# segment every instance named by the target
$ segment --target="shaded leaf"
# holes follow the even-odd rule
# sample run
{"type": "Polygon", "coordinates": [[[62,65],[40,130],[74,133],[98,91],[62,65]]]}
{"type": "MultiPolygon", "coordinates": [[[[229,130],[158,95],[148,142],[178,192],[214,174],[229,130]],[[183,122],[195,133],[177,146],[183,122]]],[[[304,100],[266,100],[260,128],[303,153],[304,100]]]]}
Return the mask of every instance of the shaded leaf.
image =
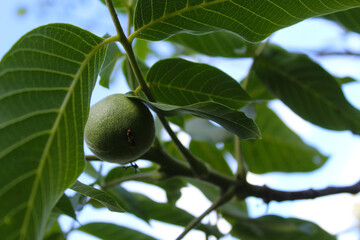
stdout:
{"type": "Polygon", "coordinates": [[[53,210],[54,211],[61,214],[64,214],[74,219],[75,220],[77,220],[76,216],[75,211],[71,202],[69,198],[64,193],[61,198],[59,200],[55,206],[53,210]]]}
{"type": "Polygon", "coordinates": [[[322,15],[359,6],[360,1],[354,0],[342,0],[341,2],[334,0],[321,1],[303,0],[284,1],[282,0],[264,1],[222,0],[138,0],[134,19],[135,31],[130,38],[136,37],[151,40],[160,40],[165,39],[177,33],[185,32],[190,33],[203,33],[210,32],[222,29],[238,34],[248,41],[255,42],[263,40],[275,31],[289,26],[311,17],[322,15]]]}
{"type": "MultiPolygon", "coordinates": [[[[135,75],[128,59],[126,59],[128,58],[124,59],[122,66],[123,72],[129,87],[131,90],[135,90],[139,85],[137,79],[135,75]]],[[[137,58],[137,62],[144,77],[145,79],[150,68],[141,60],[137,58]]]]}
{"type": "Polygon", "coordinates": [[[257,76],[255,72],[252,72],[251,76],[247,84],[247,85],[245,89],[244,82],[245,81],[241,81],[241,83],[244,88],[251,98],[255,100],[271,100],[275,98],[267,89],[257,76]]]}
{"type": "Polygon", "coordinates": [[[254,138],[260,138],[260,133],[258,128],[252,119],[248,118],[243,112],[232,110],[222,105],[211,102],[202,102],[199,103],[181,107],[182,106],[178,106],[156,103],[147,103],[154,111],[164,115],[171,114],[188,113],[197,116],[201,117],[206,118],[215,122],[223,127],[230,132],[235,134],[243,139],[254,138]]]}
{"type": "Polygon", "coordinates": [[[92,187],[82,183],[78,181],[76,181],[71,187],[71,189],[83,195],[91,198],[101,203],[105,206],[111,211],[120,212],[126,212],[123,208],[119,206],[118,202],[113,199],[109,194],[101,190],[92,187]]]}
{"type": "Polygon", "coordinates": [[[94,223],[90,223],[83,225],[76,229],[77,230],[90,234],[103,240],[122,240],[126,239],[137,240],[155,240],[155,238],[149,236],[141,232],[128,228],[110,223],[96,222],[92,222],[94,223]]]}
{"type": "Polygon", "coordinates": [[[102,66],[100,73],[100,80],[99,84],[105,88],[109,88],[109,85],[111,81],[111,76],[115,67],[116,63],[123,55],[116,43],[110,43],[108,47],[106,53],[105,59],[102,66]]]}
{"type": "Polygon", "coordinates": [[[335,130],[350,130],[356,134],[360,134],[360,111],[353,107],[346,99],[338,82],[327,72],[319,65],[305,55],[299,54],[294,54],[273,48],[265,52],[256,62],[254,69],[258,77],[271,92],[281,100],[302,118],[324,128],[335,130]]]}
{"type": "MultiPolygon", "coordinates": [[[[184,210],[178,208],[173,205],[166,203],[159,203],[152,200],[144,195],[140,194],[135,194],[140,203],[144,207],[145,211],[151,219],[157,220],[163,222],[185,227],[196,217],[194,216],[184,210]]],[[[194,228],[200,230],[208,234],[215,236],[219,238],[223,236],[217,228],[216,226],[212,226],[209,224],[200,224],[194,228]]]]}
{"type": "Polygon", "coordinates": [[[64,24],[50,24],[36,29],[23,36],[4,57],[0,63],[0,162],[2,169],[0,176],[0,235],[5,239],[41,239],[44,233],[44,229],[51,210],[62,195],[65,189],[73,183],[84,169],[83,130],[88,112],[90,97],[105,54],[103,39],[75,26],[64,24]]]}
{"type": "Polygon", "coordinates": [[[95,169],[91,163],[92,162],[86,161],[85,166],[84,172],[89,176],[95,179],[97,179],[99,177],[100,173],[95,169]]]}
{"type": "Polygon", "coordinates": [[[203,142],[192,140],[191,141],[189,147],[189,149],[194,155],[210,165],[211,167],[217,171],[226,175],[233,176],[233,173],[224,157],[220,150],[218,150],[216,146],[213,144],[207,142],[203,142]]]}
{"type": "Polygon", "coordinates": [[[310,222],[298,219],[292,218],[283,218],[278,216],[268,215],[255,219],[244,219],[237,222],[232,228],[231,235],[238,237],[244,240],[286,240],[291,239],[312,240],[316,239],[327,240],[334,240],[337,238],[331,235],[315,224],[310,222]]]}
{"type": "Polygon", "coordinates": [[[131,213],[147,222],[149,221],[149,217],[145,211],[143,204],[142,206],[136,197],[135,197],[133,193],[128,191],[124,188],[119,185],[116,186],[108,189],[106,189],[106,192],[112,196],[126,211],[126,212],[131,213]]]}
{"type": "Polygon", "coordinates": [[[342,26],[347,30],[355,32],[360,33],[360,9],[359,7],[357,8],[353,8],[345,11],[341,11],[336,13],[324,16],[324,18],[331,20],[336,22],[342,26]]]}
{"type": "Polygon", "coordinates": [[[357,82],[354,78],[350,77],[342,77],[340,78],[336,78],[336,79],[341,85],[344,84],[350,83],[357,82]]]}
{"type": "Polygon", "coordinates": [[[215,143],[227,141],[233,139],[233,135],[229,132],[220,127],[218,127],[208,121],[208,120],[200,118],[193,118],[185,122],[184,130],[191,136],[193,140],[207,141],[211,143],[215,143]]]}
{"type": "Polygon", "coordinates": [[[60,226],[57,220],[58,218],[57,214],[56,216],[53,216],[53,222],[52,220],[49,224],[50,226],[49,228],[46,232],[44,236],[43,240],[66,240],[66,236],[65,235],[60,227],[60,226]]]}
{"type": "Polygon", "coordinates": [[[244,40],[240,37],[232,33],[227,32],[223,31],[218,31],[210,33],[199,35],[183,33],[174,35],[167,40],[179,44],[183,46],[194,50],[202,54],[215,57],[239,58],[242,57],[251,57],[246,51],[246,46],[244,40]]]}
{"type": "Polygon", "coordinates": [[[147,81],[151,91],[157,101],[168,104],[183,106],[201,102],[210,101],[219,103],[233,109],[238,109],[244,106],[250,101],[250,97],[248,95],[242,88],[238,82],[220,70],[209,65],[187,61],[179,58],[161,60],[152,66],[147,76],[147,81]]]}
{"type": "Polygon", "coordinates": [[[247,164],[249,171],[260,174],[270,172],[303,172],[312,171],[318,169],[326,162],[327,158],[321,154],[318,150],[304,143],[300,137],[287,127],[275,113],[263,104],[257,106],[257,112],[256,121],[262,133],[262,139],[253,141],[251,140],[242,142],[242,152],[244,156],[244,159],[247,164]]]}

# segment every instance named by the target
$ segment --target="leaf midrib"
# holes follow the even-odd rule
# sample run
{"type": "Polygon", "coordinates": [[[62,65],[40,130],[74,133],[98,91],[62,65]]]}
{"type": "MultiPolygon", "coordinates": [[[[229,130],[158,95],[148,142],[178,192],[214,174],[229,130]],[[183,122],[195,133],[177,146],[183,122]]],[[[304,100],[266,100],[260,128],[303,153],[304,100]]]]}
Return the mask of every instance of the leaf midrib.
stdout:
{"type": "Polygon", "coordinates": [[[74,80],[70,86],[67,94],[66,95],[62,105],[60,107],[58,116],[55,121],[53,127],[50,132],[49,137],[44,149],[42,157],[40,159],[39,164],[34,182],[32,186],[31,194],[27,205],[27,209],[24,218],[22,226],[20,232],[20,239],[25,239],[27,235],[28,227],[32,210],[33,209],[37,191],[46,161],[48,155],[54,138],[56,134],[59,125],[70,100],[74,90],[78,83],[84,70],[91,59],[102,47],[112,42],[117,40],[117,36],[106,39],[92,49],[92,51],[87,55],[86,55],[84,60],[79,69],[74,77],[74,80]]]}

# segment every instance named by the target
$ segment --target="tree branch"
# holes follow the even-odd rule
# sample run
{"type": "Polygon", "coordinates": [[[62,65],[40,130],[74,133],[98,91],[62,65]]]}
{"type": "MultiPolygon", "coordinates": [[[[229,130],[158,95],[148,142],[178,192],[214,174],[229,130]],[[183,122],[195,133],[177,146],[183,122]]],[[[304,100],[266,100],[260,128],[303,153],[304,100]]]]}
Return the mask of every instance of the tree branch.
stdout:
{"type": "MultiPolygon", "coordinates": [[[[272,189],[266,186],[257,186],[248,184],[245,188],[248,196],[252,196],[257,197],[263,199],[265,203],[269,203],[271,201],[276,201],[280,202],[284,201],[293,200],[312,199],[320,197],[325,196],[342,193],[348,193],[355,194],[360,192],[360,181],[355,184],[350,186],[341,187],[337,187],[331,186],[323,189],[317,190],[312,189],[301,191],[281,191],[272,189]]],[[[239,189],[239,191],[245,191],[240,189],[239,189]]]]}
{"type": "Polygon", "coordinates": [[[316,52],[316,55],[319,56],[353,56],[360,57],[360,53],[353,52],[348,50],[343,51],[345,52],[330,52],[324,51],[316,52]]]}

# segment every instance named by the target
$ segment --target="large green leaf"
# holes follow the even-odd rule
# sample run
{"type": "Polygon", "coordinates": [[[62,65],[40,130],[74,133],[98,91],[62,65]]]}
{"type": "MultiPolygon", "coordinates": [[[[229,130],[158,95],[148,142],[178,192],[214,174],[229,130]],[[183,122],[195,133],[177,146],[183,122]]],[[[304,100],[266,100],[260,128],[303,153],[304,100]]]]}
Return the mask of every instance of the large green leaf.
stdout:
{"type": "Polygon", "coordinates": [[[324,16],[324,18],[334,21],[338,23],[347,29],[354,32],[360,33],[360,8],[354,8],[348,10],[339,12],[332,14],[324,16]]]}
{"type": "Polygon", "coordinates": [[[156,239],[145,234],[141,232],[121,226],[110,223],[98,222],[92,222],[94,223],[90,223],[83,225],[76,229],[77,230],[90,234],[103,240],[125,240],[129,239],[134,240],[156,240],[156,239]]]}
{"type": "Polygon", "coordinates": [[[28,33],[19,40],[3,58],[0,64],[0,162],[2,169],[0,175],[0,234],[4,239],[41,239],[44,233],[44,227],[53,207],[62,195],[65,189],[70,186],[84,169],[83,137],[83,130],[88,112],[90,96],[105,55],[104,40],[84,30],[67,24],[51,24],[36,29],[28,33]]]}
{"type": "Polygon", "coordinates": [[[228,32],[222,31],[218,31],[210,33],[199,35],[183,33],[175,35],[168,39],[170,41],[179,44],[183,46],[194,50],[202,54],[208,55],[208,56],[233,58],[246,57],[250,57],[246,50],[246,46],[244,40],[240,37],[234,34],[228,32]]]}
{"type": "Polygon", "coordinates": [[[121,212],[126,212],[123,208],[119,206],[118,202],[111,197],[108,193],[98,189],[92,187],[82,183],[78,181],[76,181],[71,187],[71,189],[83,195],[91,198],[99,202],[109,209],[110,211],[121,212]]]}
{"type": "Polygon", "coordinates": [[[323,156],[319,151],[303,142],[301,138],[288,128],[274,112],[263,104],[257,106],[256,117],[256,121],[262,133],[262,140],[254,141],[251,140],[242,142],[242,153],[249,169],[249,171],[260,174],[270,172],[301,172],[312,171],[321,167],[326,162],[327,157],[323,156]]]}
{"type": "Polygon", "coordinates": [[[302,118],[322,127],[333,130],[350,130],[356,134],[360,134],[360,111],[353,107],[346,99],[337,80],[333,77],[320,66],[305,55],[289,53],[285,51],[272,48],[264,53],[256,62],[254,69],[258,77],[271,92],[281,100],[302,118]]]}
{"type": "Polygon", "coordinates": [[[150,40],[161,40],[169,37],[174,34],[183,32],[194,33],[203,33],[221,29],[233,32],[252,42],[261,41],[277,30],[287,27],[308,18],[360,6],[360,0],[324,0],[320,1],[308,0],[291,0],[293,1],[281,0],[264,1],[254,0],[148,0],[139,0],[135,12],[135,31],[130,38],[137,37],[150,40]]]}
{"type": "Polygon", "coordinates": [[[191,114],[211,120],[217,123],[223,127],[230,132],[235,134],[243,139],[256,138],[260,138],[260,133],[258,128],[253,120],[249,118],[242,112],[233,110],[226,107],[222,105],[212,102],[203,102],[199,103],[186,106],[177,106],[165,104],[155,103],[147,103],[154,111],[164,115],[171,114],[180,114],[187,113],[191,114]]]}
{"type": "Polygon", "coordinates": [[[147,81],[151,91],[157,101],[164,103],[181,106],[189,105],[195,103],[209,101],[217,102],[234,109],[238,109],[244,106],[250,101],[250,97],[242,88],[238,82],[220,70],[209,65],[192,62],[177,58],[162,60],[153,65],[147,75],[147,81]]]}
{"type": "Polygon", "coordinates": [[[310,222],[298,219],[292,218],[284,218],[277,216],[272,215],[268,215],[255,219],[243,219],[234,224],[231,233],[232,236],[238,237],[244,240],[286,240],[290,239],[303,240],[312,240],[316,239],[327,240],[334,240],[337,238],[331,235],[315,224],[310,222]]]}

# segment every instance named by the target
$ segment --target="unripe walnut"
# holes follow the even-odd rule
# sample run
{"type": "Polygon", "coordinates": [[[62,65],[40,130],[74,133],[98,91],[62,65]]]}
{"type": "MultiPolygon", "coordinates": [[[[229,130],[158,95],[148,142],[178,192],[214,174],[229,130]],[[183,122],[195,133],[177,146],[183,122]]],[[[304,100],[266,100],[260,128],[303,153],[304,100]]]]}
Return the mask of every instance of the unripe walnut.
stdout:
{"type": "Polygon", "coordinates": [[[90,109],[89,117],[86,124],[84,133],[86,142],[91,151],[101,160],[123,164],[131,162],[137,159],[149,150],[155,138],[155,130],[153,117],[148,108],[141,102],[121,94],[116,94],[107,97],[92,106],[90,109]]]}

